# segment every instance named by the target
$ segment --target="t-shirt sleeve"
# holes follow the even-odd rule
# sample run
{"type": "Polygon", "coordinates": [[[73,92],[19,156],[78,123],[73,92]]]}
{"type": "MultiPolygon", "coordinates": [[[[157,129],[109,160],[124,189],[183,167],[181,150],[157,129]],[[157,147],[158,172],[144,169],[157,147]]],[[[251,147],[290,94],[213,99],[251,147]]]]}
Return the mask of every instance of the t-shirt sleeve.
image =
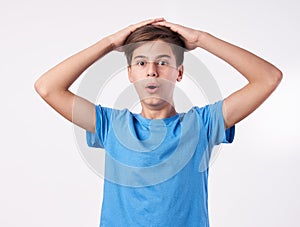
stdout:
{"type": "Polygon", "coordinates": [[[225,124],[222,110],[223,100],[221,100],[213,104],[205,106],[203,109],[198,109],[199,113],[202,115],[202,119],[206,129],[207,129],[208,137],[210,145],[218,145],[221,143],[232,143],[234,138],[235,132],[235,126],[233,126],[227,129],[225,129],[225,124]]]}
{"type": "Polygon", "coordinates": [[[95,106],[96,117],[95,128],[95,132],[92,132],[86,131],[86,140],[89,147],[105,148],[105,142],[108,132],[110,123],[111,109],[109,108],[99,106],[101,105],[96,105],[98,106],[95,106]]]}

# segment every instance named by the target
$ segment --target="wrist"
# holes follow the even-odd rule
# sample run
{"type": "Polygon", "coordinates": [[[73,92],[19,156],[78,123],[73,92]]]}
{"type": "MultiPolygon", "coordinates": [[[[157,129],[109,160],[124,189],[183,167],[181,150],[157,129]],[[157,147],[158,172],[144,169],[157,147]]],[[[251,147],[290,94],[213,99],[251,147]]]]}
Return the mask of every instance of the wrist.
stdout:
{"type": "Polygon", "coordinates": [[[209,33],[202,31],[198,31],[198,35],[197,44],[198,47],[202,48],[205,46],[205,42],[206,38],[209,36],[209,33]]]}
{"type": "Polygon", "coordinates": [[[115,49],[116,48],[117,48],[116,42],[115,41],[112,35],[108,35],[110,36],[105,37],[103,40],[108,48],[110,52],[111,51],[115,49]]]}
{"type": "Polygon", "coordinates": [[[96,59],[100,58],[113,50],[113,48],[111,40],[107,37],[105,37],[98,41],[94,44],[86,49],[87,52],[85,52],[89,54],[86,54],[92,57],[92,58],[96,58],[96,59]]]}

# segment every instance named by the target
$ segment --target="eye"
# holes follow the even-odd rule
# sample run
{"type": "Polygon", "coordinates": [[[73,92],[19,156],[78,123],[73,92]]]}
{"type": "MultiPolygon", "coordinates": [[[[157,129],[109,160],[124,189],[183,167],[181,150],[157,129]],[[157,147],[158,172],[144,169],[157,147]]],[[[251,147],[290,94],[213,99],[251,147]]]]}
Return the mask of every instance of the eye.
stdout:
{"type": "Polygon", "coordinates": [[[146,61],[138,61],[137,64],[139,66],[145,66],[146,65],[146,61]]]}
{"type": "Polygon", "coordinates": [[[166,65],[169,63],[167,61],[163,60],[159,60],[157,63],[157,65],[162,66],[166,65]]]}

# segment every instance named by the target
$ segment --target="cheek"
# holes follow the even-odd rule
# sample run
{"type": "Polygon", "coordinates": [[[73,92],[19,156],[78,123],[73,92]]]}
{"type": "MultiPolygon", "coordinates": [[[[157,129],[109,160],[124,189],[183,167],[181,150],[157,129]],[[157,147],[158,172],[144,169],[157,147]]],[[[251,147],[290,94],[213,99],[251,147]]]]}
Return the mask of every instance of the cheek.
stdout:
{"type": "Polygon", "coordinates": [[[134,81],[137,80],[138,77],[137,74],[138,76],[137,72],[133,71],[132,71],[130,75],[130,79],[134,81]]]}
{"type": "Polygon", "coordinates": [[[133,81],[137,80],[137,76],[138,74],[137,70],[131,67],[132,68],[128,68],[128,77],[130,81],[131,82],[135,82],[133,81]]]}
{"type": "Polygon", "coordinates": [[[144,78],[145,74],[145,70],[141,69],[134,69],[132,68],[128,75],[129,75],[130,80],[134,81],[144,78]]]}
{"type": "Polygon", "coordinates": [[[164,73],[162,72],[160,73],[160,77],[168,80],[176,82],[175,81],[177,80],[178,76],[179,76],[178,71],[174,70],[169,70],[169,71],[164,73]]]}

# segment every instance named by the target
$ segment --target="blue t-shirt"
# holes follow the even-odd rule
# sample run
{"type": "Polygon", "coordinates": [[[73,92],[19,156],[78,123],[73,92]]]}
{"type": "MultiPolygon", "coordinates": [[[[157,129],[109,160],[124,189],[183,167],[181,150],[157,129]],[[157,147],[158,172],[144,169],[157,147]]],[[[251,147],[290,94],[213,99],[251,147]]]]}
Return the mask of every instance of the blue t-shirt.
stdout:
{"type": "Polygon", "coordinates": [[[89,146],[104,148],[106,152],[105,163],[105,169],[104,190],[100,226],[128,226],[132,227],[137,226],[156,226],[173,227],[192,226],[209,227],[208,204],[208,191],[207,187],[208,181],[209,160],[213,147],[221,143],[232,143],[234,136],[235,126],[225,130],[222,112],[222,101],[200,108],[195,106],[187,112],[163,119],[148,119],[127,110],[116,110],[99,106],[96,106],[96,133],[87,132],[87,142],[89,146]]]}

